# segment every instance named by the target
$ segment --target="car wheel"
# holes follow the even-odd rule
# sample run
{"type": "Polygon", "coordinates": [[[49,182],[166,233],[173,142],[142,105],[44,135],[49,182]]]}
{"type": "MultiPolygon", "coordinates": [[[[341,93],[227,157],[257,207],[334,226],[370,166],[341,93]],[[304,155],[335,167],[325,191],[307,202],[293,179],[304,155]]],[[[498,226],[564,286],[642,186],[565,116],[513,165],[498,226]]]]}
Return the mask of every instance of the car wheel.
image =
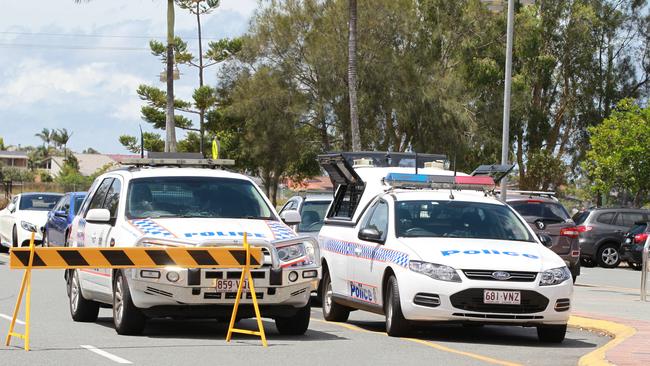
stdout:
{"type": "Polygon", "coordinates": [[[387,293],[385,303],[386,331],[389,336],[396,337],[405,335],[409,332],[410,328],[408,321],[404,317],[401,310],[400,298],[398,284],[395,277],[391,276],[388,281],[387,288],[387,293]]]}
{"type": "Polygon", "coordinates": [[[43,247],[50,247],[49,243],[49,239],[47,235],[47,231],[46,229],[43,233],[43,237],[42,244],[43,247]]]}
{"type": "Polygon", "coordinates": [[[640,263],[632,262],[628,262],[628,266],[633,269],[638,271],[642,270],[642,264],[640,263]]]}
{"type": "Polygon", "coordinates": [[[142,313],[133,303],[131,299],[127,281],[122,271],[118,271],[113,282],[113,318],[116,332],[121,335],[138,335],[143,332],[146,322],[146,318],[142,313]]]}
{"type": "Polygon", "coordinates": [[[97,320],[99,310],[100,306],[99,303],[85,299],[82,294],[81,287],[77,271],[72,271],[72,274],[68,276],[68,283],[69,305],[71,315],[73,320],[77,322],[93,322],[97,320]]]}
{"type": "Polygon", "coordinates": [[[309,325],[311,312],[311,308],[309,304],[299,309],[296,314],[290,317],[275,318],[275,324],[278,331],[281,335],[303,335],[307,330],[309,325]]]}
{"type": "Polygon", "coordinates": [[[595,263],[592,257],[581,257],[580,260],[581,265],[585,267],[590,268],[595,267],[595,263]]]}
{"type": "Polygon", "coordinates": [[[561,343],[565,338],[567,327],[566,323],[562,325],[542,325],[537,327],[538,338],[541,342],[550,343],[561,343]]]}
{"type": "Polygon", "coordinates": [[[599,250],[597,259],[600,267],[607,268],[613,268],[618,266],[620,262],[619,250],[615,244],[611,243],[603,245],[599,250]]]}
{"type": "Polygon", "coordinates": [[[322,289],[322,293],[321,297],[323,302],[322,305],[323,316],[327,321],[342,322],[346,322],[349,316],[350,309],[342,305],[336,303],[333,299],[333,294],[331,280],[330,275],[328,271],[326,271],[323,277],[322,289]]]}
{"type": "Polygon", "coordinates": [[[12,245],[13,247],[17,247],[19,246],[18,241],[17,227],[14,225],[12,232],[12,245]]]}

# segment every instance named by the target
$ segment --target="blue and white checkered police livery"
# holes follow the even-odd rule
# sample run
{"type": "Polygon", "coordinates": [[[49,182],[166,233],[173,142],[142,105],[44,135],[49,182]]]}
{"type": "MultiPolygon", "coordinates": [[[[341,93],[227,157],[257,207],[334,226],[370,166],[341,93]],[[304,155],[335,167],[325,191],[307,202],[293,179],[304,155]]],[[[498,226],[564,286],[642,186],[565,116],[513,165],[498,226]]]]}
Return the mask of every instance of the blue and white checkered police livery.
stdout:
{"type": "Polygon", "coordinates": [[[409,258],[408,254],[393,250],[381,247],[375,247],[357,243],[348,242],[332,239],[326,239],[323,243],[322,250],[348,256],[354,255],[359,258],[384,262],[393,263],[403,267],[407,267],[409,263],[409,258]],[[357,248],[361,249],[360,254],[356,255],[353,251],[357,248]]]}
{"type": "Polygon", "coordinates": [[[138,229],[146,235],[150,235],[168,237],[175,237],[175,235],[170,232],[166,229],[158,224],[154,221],[150,219],[138,219],[136,220],[131,220],[129,221],[132,225],[138,229]]]}
{"type": "Polygon", "coordinates": [[[276,221],[266,221],[266,223],[272,232],[275,240],[289,239],[297,236],[294,231],[283,223],[276,221]]]}

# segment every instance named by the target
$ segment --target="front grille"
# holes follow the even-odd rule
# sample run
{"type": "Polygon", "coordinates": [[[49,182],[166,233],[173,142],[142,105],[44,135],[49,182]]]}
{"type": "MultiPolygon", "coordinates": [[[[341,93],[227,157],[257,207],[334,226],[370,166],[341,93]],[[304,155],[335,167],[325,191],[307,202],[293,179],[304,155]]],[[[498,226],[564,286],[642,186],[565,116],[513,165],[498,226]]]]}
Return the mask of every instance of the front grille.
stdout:
{"type": "Polygon", "coordinates": [[[487,304],[483,304],[484,288],[472,288],[454,294],[450,296],[450,301],[454,307],[462,310],[489,313],[508,313],[519,314],[534,313],[544,311],[549,303],[549,299],[542,295],[534,291],[526,290],[516,290],[494,289],[498,291],[519,291],[521,294],[521,305],[487,304]]]}
{"type": "MultiPolygon", "coordinates": [[[[224,272],[218,271],[206,271],[205,276],[206,279],[224,279],[224,272]]],[[[227,271],[225,273],[227,279],[237,279],[241,278],[241,271],[227,271]]],[[[251,274],[254,279],[262,279],[266,278],[266,271],[251,271],[251,274]]]]}
{"type": "Polygon", "coordinates": [[[463,272],[468,279],[475,280],[498,281],[523,282],[533,282],[537,276],[537,272],[510,271],[488,270],[463,270],[463,272]],[[510,278],[501,280],[494,278],[492,274],[496,272],[505,272],[509,274],[510,278]]]}
{"type": "Polygon", "coordinates": [[[558,312],[562,312],[567,311],[570,309],[570,299],[567,298],[557,299],[555,306],[555,310],[558,312]]]}
{"type": "Polygon", "coordinates": [[[513,320],[534,320],[543,319],[543,316],[519,315],[510,315],[488,314],[483,314],[461,313],[454,313],[453,316],[460,316],[470,318],[490,319],[513,320]]]}
{"type": "MultiPolygon", "coordinates": [[[[237,295],[236,297],[237,293],[235,292],[226,292],[224,298],[227,299],[236,299],[237,295]]],[[[263,299],[264,295],[262,292],[256,292],[256,296],[258,300],[259,300],[263,299]]],[[[252,296],[250,292],[246,292],[245,294],[245,298],[248,299],[252,299],[252,296]]],[[[242,298],[244,297],[244,293],[242,293],[242,298]]]]}
{"type": "Polygon", "coordinates": [[[418,305],[423,306],[432,307],[436,307],[440,305],[440,300],[439,295],[435,294],[423,293],[417,293],[414,297],[414,298],[413,302],[418,305]]]}

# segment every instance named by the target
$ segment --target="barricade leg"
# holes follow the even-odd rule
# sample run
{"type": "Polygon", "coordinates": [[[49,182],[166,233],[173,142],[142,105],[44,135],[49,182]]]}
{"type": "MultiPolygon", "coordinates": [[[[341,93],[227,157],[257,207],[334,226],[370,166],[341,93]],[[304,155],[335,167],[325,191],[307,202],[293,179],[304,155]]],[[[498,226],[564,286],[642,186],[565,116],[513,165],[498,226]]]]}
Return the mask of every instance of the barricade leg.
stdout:
{"type": "Polygon", "coordinates": [[[24,347],[25,351],[29,351],[29,336],[30,316],[31,294],[31,269],[33,262],[35,233],[32,233],[30,241],[30,254],[28,267],[25,270],[21,283],[21,285],[10,325],[9,331],[7,335],[5,344],[9,347],[13,335],[24,340],[24,347]],[[20,307],[25,290],[26,290],[25,319],[25,334],[15,333],[14,329],[20,307]]]}
{"type": "Polygon", "coordinates": [[[246,261],[241,275],[236,298],[227,334],[226,341],[230,342],[233,333],[247,334],[260,336],[264,347],[268,347],[260,313],[255,291],[254,282],[250,270],[250,247],[248,243],[246,233],[244,233],[243,242],[246,253],[246,261]],[[247,281],[249,285],[258,327],[258,331],[254,331],[234,328],[234,324],[237,316],[238,308],[243,291],[244,281],[247,281]]]}

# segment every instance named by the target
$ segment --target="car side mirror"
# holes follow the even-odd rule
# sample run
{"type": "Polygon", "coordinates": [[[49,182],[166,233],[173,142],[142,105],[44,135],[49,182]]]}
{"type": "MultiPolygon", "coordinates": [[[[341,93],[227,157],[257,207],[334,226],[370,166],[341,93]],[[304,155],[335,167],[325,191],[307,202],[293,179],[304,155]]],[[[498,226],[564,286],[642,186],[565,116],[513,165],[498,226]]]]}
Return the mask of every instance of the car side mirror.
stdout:
{"type": "Polygon", "coordinates": [[[546,247],[550,247],[553,245],[553,241],[551,237],[549,235],[541,233],[540,234],[539,232],[538,237],[542,244],[546,247]]]}
{"type": "Polygon", "coordinates": [[[110,211],[107,209],[93,209],[89,210],[86,216],[86,221],[92,223],[109,223],[111,219],[110,215],[110,211]]]}
{"type": "Polygon", "coordinates": [[[67,212],[62,210],[58,210],[60,211],[54,211],[54,216],[58,217],[62,217],[63,218],[67,217],[67,212]]]}
{"type": "Polygon", "coordinates": [[[10,213],[14,213],[16,208],[14,204],[13,203],[9,203],[6,208],[7,208],[7,209],[10,213]]]}
{"type": "Polygon", "coordinates": [[[289,210],[282,212],[280,215],[281,220],[286,224],[290,226],[295,225],[297,225],[301,223],[301,216],[299,212],[295,210],[289,210]]]}
{"type": "Polygon", "coordinates": [[[359,239],[367,241],[376,242],[380,242],[381,240],[381,234],[377,229],[373,228],[364,228],[359,232],[358,237],[359,239]]]}

